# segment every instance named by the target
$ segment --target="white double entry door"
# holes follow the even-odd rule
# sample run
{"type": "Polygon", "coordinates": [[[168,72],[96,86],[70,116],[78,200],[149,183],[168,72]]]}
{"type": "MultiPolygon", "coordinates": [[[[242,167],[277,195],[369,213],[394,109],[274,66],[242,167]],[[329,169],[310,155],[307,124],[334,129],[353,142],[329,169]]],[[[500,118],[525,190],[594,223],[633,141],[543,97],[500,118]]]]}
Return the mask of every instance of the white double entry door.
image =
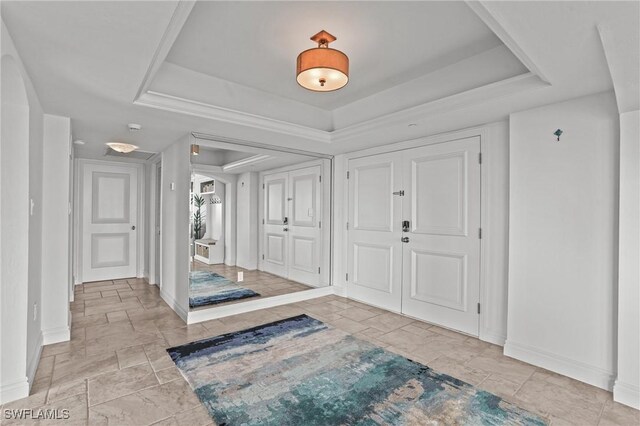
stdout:
{"type": "Polygon", "coordinates": [[[479,328],[480,226],[480,141],[479,136],[395,152],[349,160],[348,296],[380,307],[477,336],[479,328]]]}
{"type": "Polygon", "coordinates": [[[322,247],[321,234],[322,192],[321,165],[290,171],[263,175],[263,198],[264,202],[263,219],[263,270],[288,279],[318,287],[320,280],[320,268],[322,247]]]}

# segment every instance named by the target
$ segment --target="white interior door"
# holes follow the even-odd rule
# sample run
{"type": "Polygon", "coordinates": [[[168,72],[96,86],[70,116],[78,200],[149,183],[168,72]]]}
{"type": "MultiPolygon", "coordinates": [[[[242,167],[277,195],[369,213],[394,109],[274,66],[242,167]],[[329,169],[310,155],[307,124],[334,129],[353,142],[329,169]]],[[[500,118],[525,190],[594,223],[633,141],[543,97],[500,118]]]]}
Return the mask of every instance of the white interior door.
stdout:
{"type": "Polygon", "coordinates": [[[479,319],[477,307],[479,299],[480,251],[479,231],[480,227],[480,166],[479,162],[480,144],[479,136],[455,141],[412,149],[404,152],[403,179],[406,194],[403,198],[403,220],[410,220],[408,232],[402,234],[410,240],[403,244],[403,289],[402,312],[411,316],[477,336],[479,319]]]}
{"type": "Polygon", "coordinates": [[[348,292],[349,296],[377,306],[397,312],[401,311],[401,284],[402,262],[401,223],[401,197],[393,193],[402,190],[402,178],[401,167],[402,154],[390,153],[349,160],[349,218],[348,241],[348,292]]]}
{"type": "Polygon", "coordinates": [[[289,190],[288,205],[288,243],[289,247],[288,266],[288,279],[318,287],[320,274],[320,263],[321,241],[320,235],[321,197],[320,179],[321,173],[320,165],[289,172],[288,177],[289,190]]]}
{"type": "Polygon", "coordinates": [[[83,174],[83,221],[83,282],[132,277],[136,276],[137,264],[137,188],[138,171],[136,167],[124,165],[92,164],[85,164],[83,174]]]}
{"type": "Polygon", "coordinates": [[[264,221],[263,230],[264,234],[263,243],[263,252],[264,256],[263,269],[267,272],[286,277],[288,268],[287,258],[288,250],[288,243],[287,239],[288,223],[287,203],[288,193],[288,175],[285,171],[284,173],[277,173],[264,176],[264,221]]]}

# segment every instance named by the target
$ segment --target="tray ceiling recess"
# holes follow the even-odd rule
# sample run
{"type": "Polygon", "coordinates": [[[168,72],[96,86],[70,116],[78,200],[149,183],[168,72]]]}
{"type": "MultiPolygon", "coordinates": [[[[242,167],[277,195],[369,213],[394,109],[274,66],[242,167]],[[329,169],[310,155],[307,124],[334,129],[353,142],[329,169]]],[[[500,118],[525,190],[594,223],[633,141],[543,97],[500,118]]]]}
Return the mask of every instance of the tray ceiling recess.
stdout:
{"type": "Polygon", "coordinates": [[[136,104],[282,133],[328,143],[349,139],[364,131],[405,122],[415,123],[426,117],[527,90],[548,85],[537,69],[481,4],[457,2],[332,2],[330,17],[326,18],[325,5],[310,2],[184,2],[179,4],[140,88],[136,104]],[[297,54],[308,47],[308,34],[318,28],[330,28],[332,33],[339,35],[336,48],[348,53],[350,61],[349,84],[335,92],[313,92],[298,86],[295,76],[297,54]]]}

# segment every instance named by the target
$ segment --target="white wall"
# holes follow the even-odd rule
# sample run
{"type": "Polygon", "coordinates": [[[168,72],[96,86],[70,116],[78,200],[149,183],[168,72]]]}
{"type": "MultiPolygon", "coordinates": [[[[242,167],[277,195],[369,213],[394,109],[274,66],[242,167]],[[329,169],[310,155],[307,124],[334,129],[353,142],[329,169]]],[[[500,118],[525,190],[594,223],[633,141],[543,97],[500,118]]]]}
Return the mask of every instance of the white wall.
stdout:
{"type": "Polygon", "coordinates": [[[44,114],[43,172],[42,194],[43,212],[42,267],[42,328],[44,345],[70,340],[69,307],[69,240],[70,236],[69,221],[69,209],[71,198],[69,191],[71,178],[69,164],[71,152],[71,123],[70,118],[44,114]]]}
{"type": "Polygon", "coordinates": [[[620,402],[640,410],[640,213],[640,111],[625,112],[620,115],[620,200],[619,233],[618,320],[618,374],[614,389],[614,399],[620,402]]]}
{"type": "Polygon", "coordinates": [[[333,232],[334,246],[333,265],[333,283],[339,293],[348,294],[348,287],[345,281],[347,244],[345,227],[348,215],[348,201],[346,173],[349,158],[354,158],[409,148],[479,135],[483,154],[482,175],[482,226],[483,230],[482,249],[481,293],[482,309],[479,338],[502,346],[506,338],[507,296],[508,246],[509,150],[508,123],[498,122],[475,128],[440,134],[336,156],[334,160],[334,191],[333,232]]]}
{"type": "Polygon", "coordinates": [[[0,186],[2,194],[0,204],[0,284],[1,290],[0,301],[0,403],[26,396],[33,380],[41,349],[41,308],[42,174],[42,126],[43,112],[36,92],[3,21],[1,26],[2,82],[0,89],[2,101],[1,137],[2,141],[0,152],[1,169],[0,186]],[[30,212],[29,199],[34,201],[33,213],[30,212]],[[34,304],[36,308],[35,317],[33,310],[34,304]]]}
{"type": "Polygon", "coordinates": [[[255,172],[246,172],[238,176],[237,187],[237,259],[236,264],[240,267],[251,270],[257,269],[258,261],[258,174],[255,172]]]}
{"type": "Polygon", "coordinates": [[[186,321],[188,310],[189,284],[188,286],[190,256],[189,219],[190,167],[190,144],[188,136],[174,143],[162,152],[162,231],[161,236],[162,272],[160,292],[163,299],[186,321]]]}
{"type": "Polygon", "coordinates": [[[610,92],[512,114],[510,118],[510,181],[508,334],[505,354],[609,390],[615,370],[615,307],[617,251],[617,220],[618,132],[616,104],[610,92]],[[565,132],[558,143],[552,133],[559,127],[565,132]]]}

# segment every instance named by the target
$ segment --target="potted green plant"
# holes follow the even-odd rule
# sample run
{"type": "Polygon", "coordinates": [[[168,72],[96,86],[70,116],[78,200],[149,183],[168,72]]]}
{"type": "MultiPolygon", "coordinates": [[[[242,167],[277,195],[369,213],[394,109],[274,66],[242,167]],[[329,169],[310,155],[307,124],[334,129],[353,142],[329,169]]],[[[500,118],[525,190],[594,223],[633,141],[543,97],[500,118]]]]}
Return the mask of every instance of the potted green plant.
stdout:
{"type": "Polygon", "coordinates": [[[204,198],[196,193],[193,197],[193,203],[196,208],[193,214],[193,224],[194,236],[195,240],[201,239],[203,237],[202,232],[202,226],[203,220],[205,216],[201,209],[206,203],[204,198]]]}

